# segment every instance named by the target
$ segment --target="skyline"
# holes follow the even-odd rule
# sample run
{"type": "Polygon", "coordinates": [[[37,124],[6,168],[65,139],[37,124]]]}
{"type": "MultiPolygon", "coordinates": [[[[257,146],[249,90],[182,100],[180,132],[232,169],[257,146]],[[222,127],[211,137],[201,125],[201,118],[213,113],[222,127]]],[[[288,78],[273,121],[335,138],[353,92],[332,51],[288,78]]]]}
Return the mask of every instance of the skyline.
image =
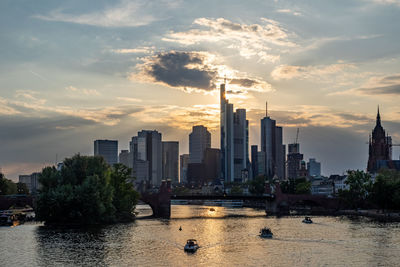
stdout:
{"type": "MultiPolygon", "coordinates": [[[[393,138],[393,143],[400,143],[400,111],[397,104],[400,92],[399,56],[400,22],[400,1],[357,0],[331,3],[312,3],[272,1],[266,2],[250,1],[244,10],[239,1],[229,1],[197,3],[193,1],[163,1],[148,3],[140,1],[103,1],[94,7],[87,1],[73,1],[66,3],[42,2],[41,6],[30,2],[20,4],[6,0],[0,4],[1,23],[8,26],[1,29],[0,39],[3,48],[0,52],[0,124],[2,128],[0,136],[0,166],[8,178],[16,179],[18,175],[38,171],[47,164],[53,164],[58,153],[59,159],[78,153],[93,154],[92,142],[97,139],[117,139],[120,144],[119,150],[128,148],[129,139],[142,129],[155,129],[163,133],[163,140],[179,140],[180,154],[188,153],[188,136],[193,125],[203,125],[210,129],[213,147],[219,148],[219,97],[218,86],[226,74],[229,101],[237,108],[246,108],[250,126],[250,144],[260,145],[260,120],[265,114],[265,101],[269,102],[269,115],[283,128],[284,144],[292,143],[300,127],[300,148],[306,159],[315,158],[322,163],[322,174],[341,173],[348,169],[366,169],[368,154],[368,137],[374,126],[377,105],[380,105],[383,126],[393,138]]],[[[399,158],[399,148],[394,148],[394,158],[399,158]]]]}

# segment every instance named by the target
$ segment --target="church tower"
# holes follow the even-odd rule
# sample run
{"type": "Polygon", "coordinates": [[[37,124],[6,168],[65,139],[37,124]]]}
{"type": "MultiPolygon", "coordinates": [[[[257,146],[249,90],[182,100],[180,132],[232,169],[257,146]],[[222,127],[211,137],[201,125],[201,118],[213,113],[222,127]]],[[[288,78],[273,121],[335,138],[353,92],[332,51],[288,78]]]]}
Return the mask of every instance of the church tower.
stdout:
{"type": "Polygon", "coordinates": [[[386,135],[385,131],[382,126],[380,117],[379,106],[378,107],[376,122],[376,125],[372,132],[372,137],[370,134],[369,143],[369,156],[367,168],[367,172],[374,173],[378,171],[377,161],[383,160],[388,161],[392,161],[391,144],[391,137],[386,135]]]}

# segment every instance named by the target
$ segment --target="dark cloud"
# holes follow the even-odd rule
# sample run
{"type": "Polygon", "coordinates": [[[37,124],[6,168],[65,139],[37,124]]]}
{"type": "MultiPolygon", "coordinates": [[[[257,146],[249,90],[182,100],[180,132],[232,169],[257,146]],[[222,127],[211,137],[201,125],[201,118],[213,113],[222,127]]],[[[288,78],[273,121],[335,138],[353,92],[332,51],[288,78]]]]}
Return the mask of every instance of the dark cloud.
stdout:
{"type": "Polygon", "coordinates": [[[154,79],[155,81],[160,82],[172,87],[176,87],[187,88],[187,87],[209,91],[216,88],[214,81],[217,76],[217,72],[209,65],[205,64],[205,55],[194,52],[177,52],[173,51],[171,52],[161,53],[150,59],[145,66],[144,71],[146,75],[154,79]]]}
{"type": "Polygon", "coordinates": [[[357,90],[361,92],[361,93],[371,95],[400,95],[400,82],[399,84],[395,84],[387,86],[381,86],[369,88],[361,88],[357,90]]]}
{"type": "Polygon", "coordinates": [[[255,80],[246,78],[241,78],[243,79],[232,79],[230,80],[230,84],[235,84],[245,87],[249,88],[258,84],[259,83],[255,80]]]}

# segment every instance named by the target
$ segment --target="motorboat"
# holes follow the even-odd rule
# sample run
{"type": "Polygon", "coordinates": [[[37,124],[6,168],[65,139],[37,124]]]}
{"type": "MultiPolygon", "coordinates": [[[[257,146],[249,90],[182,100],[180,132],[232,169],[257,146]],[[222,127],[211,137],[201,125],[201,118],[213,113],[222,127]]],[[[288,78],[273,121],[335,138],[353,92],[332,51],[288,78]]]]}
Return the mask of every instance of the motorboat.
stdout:
{"type": "Polygon", "coordinates": [[[13,211],[9,210],[5,210],[7,211],[1,211],[0,214],[0,225],[3,226],[15,226],[20,224],[24,222],[23,221],[25,214],[14,214],[13,211]]]}
{"type": "Polygon", "coordinates": [[[260,237],[265,238],[271,238],[273,237],[273,233],[271,232],[270,228],[264,227],[266,228],[262,228],[260,231],[260,237]]]}
{"type": "Polygon", "coordinates": [[[310,217],[306,216],[308,217],[306,217],[301,221],[304,223],[309,224],[313,223],[313,222],[310,217]]]}
{"type": "Polygon", "coordinates": [[[192,253],[196,252],[199,247],[199,245],[198,245],[196,240],[194,239],[189,239],[184,247],[184,251],[186,252],[190,252],[192,253]]]}
{"type": "Polygon", "coordinates": [[[215,211],[215,209],[213,208],[208,209],[211,211],[215,211]]]}

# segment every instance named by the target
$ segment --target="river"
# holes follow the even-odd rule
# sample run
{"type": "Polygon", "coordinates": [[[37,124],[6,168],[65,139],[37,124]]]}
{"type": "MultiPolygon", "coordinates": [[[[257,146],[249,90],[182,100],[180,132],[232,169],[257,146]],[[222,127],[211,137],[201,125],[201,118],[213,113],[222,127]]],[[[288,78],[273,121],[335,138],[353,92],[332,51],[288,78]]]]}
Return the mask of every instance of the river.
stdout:
{"type": "MultiPolygon", "coordinates": [[[[79,229],[49,229],[37,223],[28,223],[14,227],[0,227],[0,266],[160,266],[372,266],[400,266],[400,223],[378,223],[365,218],[351,219],[344,217],[313,217],[314,224],[303,224],[300,217],[266,218],[263,211],[246,208],[235,208],[214,207],[215,211],[205,206],[172,205],[172,216],[171,220],[139,219],[133,223],[121,224],[103,227],[79,229]],[[195,254],[188,254],[183,251],[184,244],[188,238],[196,238],[201,247],[195,254]],[[274,234],[274,239],[261,239],[258,235],[259,229],[265,226],[269,226],[274,234]]],[[[138,210],[142,216],[151,214],[149,207],[139,205],[138,210]]]]}

